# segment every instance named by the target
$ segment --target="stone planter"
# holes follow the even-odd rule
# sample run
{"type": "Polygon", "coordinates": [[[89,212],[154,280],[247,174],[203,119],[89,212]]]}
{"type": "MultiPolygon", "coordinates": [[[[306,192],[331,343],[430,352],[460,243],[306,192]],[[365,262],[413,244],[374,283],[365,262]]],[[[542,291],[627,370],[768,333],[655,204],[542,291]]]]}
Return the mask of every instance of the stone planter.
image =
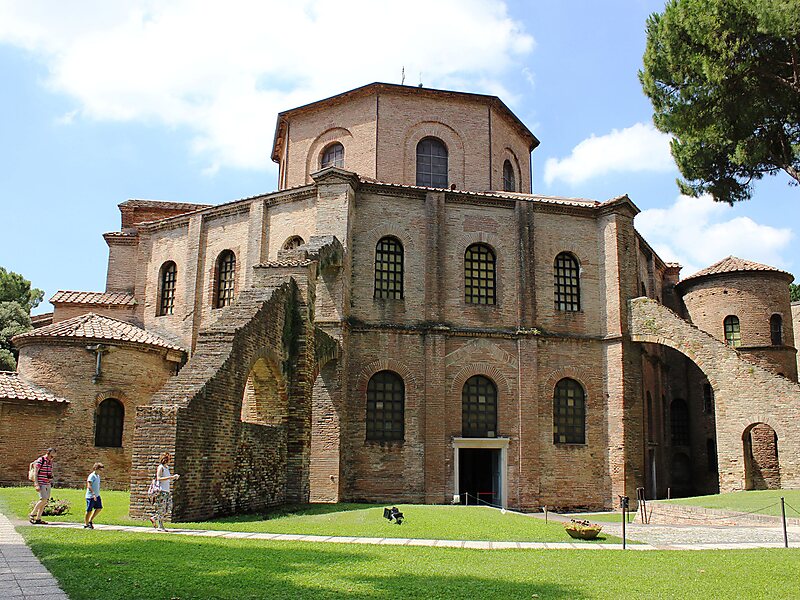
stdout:
{"type": "Polygon", "coordinates": [[[586,521],[571,519],[570,523],[565,523],[565,529],[569,536],[576,539],[592,539],[596,538],[602,529],[601,525],[591,523],[586,521]]]}

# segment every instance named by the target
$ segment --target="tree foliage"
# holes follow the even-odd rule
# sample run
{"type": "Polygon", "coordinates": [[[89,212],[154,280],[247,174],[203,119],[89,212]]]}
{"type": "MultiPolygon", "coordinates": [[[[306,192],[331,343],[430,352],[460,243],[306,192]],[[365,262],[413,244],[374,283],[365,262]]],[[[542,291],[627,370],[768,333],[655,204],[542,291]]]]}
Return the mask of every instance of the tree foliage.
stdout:
{"type": "Polygon", "coordinates": [[[652,14],[647,23],[647,40],[643,69],[639,75],[645,93],[653,104],[655,126],[673,136],[672,153],[685,180],[677,181],[682,192],[694,196],[709,192],[716,200],[730,203],[751,198],[751,183],[765,175],[785,171],[797,184],[800,180],[800,0],[669,0],[663,14],[652,14]]]}
{"type": "Polygon", "coordinates": [[[31,282],[20,275],[0,267],[0,370],[15,370],[17,354],[12,345],[11,338],[32,329],[30,311],[42,301],[44,293],[42,290],[31,288],[31,282]]]}
{"type": "Polygon", "coordinates": [[[4,268],[0,266],[0,302],[16,302],[28,310],[28,314],[34,308],[39,305],[42,300],[44,295],[43,291],[35,288],[31,288],[31,282],[25,279],[22,275],[8,271],[4,268]]]}
{"type": "Polygon", "coordinates": [[[790,300],[793,302],[800,301],[800,285],[792,283],[790,285],[790,300]]]}

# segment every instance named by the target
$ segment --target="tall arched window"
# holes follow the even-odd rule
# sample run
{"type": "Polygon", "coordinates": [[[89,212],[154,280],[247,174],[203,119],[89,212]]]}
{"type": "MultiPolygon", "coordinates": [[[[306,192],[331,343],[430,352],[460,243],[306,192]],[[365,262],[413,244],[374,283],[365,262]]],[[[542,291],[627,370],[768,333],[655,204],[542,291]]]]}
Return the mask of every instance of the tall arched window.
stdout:
{"type": "Polygon", "coordinates": [[[495,255],[491,248],[484,244],[472,244],[466,249],[464,262],[465,276],[465,303],[491,305],[496,304],[496,290],[495,255]]]}
{"type": "Polygon", "coordinates": [[[102,401],[96,409],[95,420],[95,446],[102,447],[122,447],[122,440],[124,417],[124,408],[121,402],[113,398],[109,398],[102,401]]]}
{"type": "Polygon", "coordinates": [[[168,261],[163,264],[160,271],[159,284],[158,315],[172,315],[174,311],[175,292],[176,288],[177,270],[176,264],[172,261],[168,261]]]}
{"type": "Polygon", "coordinates": [[[391,371],[385,370],[375,373],[368,382],[367,391],[366,424],[366,440],[388,441],[404,440],[404,383],[400,375],[391,371]]]}
{"type": "Polygon", "coordinates": [[[333,167],[344,168],[344,146],[340,143],[336,142],[326,147],[322,154],[321,161],[321,168],[333,167]]]}
{"type": "Polygon", "coordinates": [[[770,319],[771,344],[778,346],[783,345],[782,317],[778,314],[773,314],[770,319]]]}
{"type": "Polygon", "coordinates": [[[740,323],[738,317],[732,315],[726,317],[724,320],[724,325],[725,343],[733,347],[740,347],[741,345],[740,323]]]}
{"type": "Polygon", "coordinates": [[[416,172],[416,185],[420,186],[442,188],[446,188],[448,184],[448,152],[446,147],[442,141],[433,137],[427,137],[418,142],[416,153],[417,157],[416,172]]]}
{"type": "Polygon", "coordinates": [[[559,381],[555,386],[553,406],[553,438],[555,444],[585,444],[585,422],[586,418],[585,393],[581,384],[572,379],[566,378],[559,381]]]}
{"type": "Polygon", "coordinates": [[[512,192],[516,191],[516,187],[514,170],[511,161],[507,159],[504,161],[503,168],[503,187],[504,191],[508,191],[512,192]]]}
{"type": "Polygon", "coordinates": [[[299,236],[292,236],[286,240],[282,246],[282,250],[293,250],[299,247],[304,244],[303,238],[299,236]]]}
{"type": "Polygon", "coordinates": [[[219,256],[216,263],[214,290],[215,288],[214,307],[219,308],[227,306],[234,301],[235,283],[236,258],[234,253],[229,250],[225,250],[219,256]]]}
{"type": "Polygon", "coordinates": [[[671,404],[671,434],[672,444],[676,446],[688,446],[690,443],[690,431],[688,406],[684,400],[678,398],[673,400],[671,404]]]}
{"type": "Polygon", "coordinates": [[[557,255],[554,264],[554,286],[555,308],[560,311],[575,312],[580,311],[580,293],[579,266],[577,260],[571,253],[563,252],[557,255]]]}
{"type": "Polygon", "coordinates": [[[374,299],[403,299],[403,263],[404,253],[402,243],[395,237],[386,236],[380,239],[377,244],[375,256],[374,299]]]}
{"type": "Polygon", "coordinates": [[[467,380],[462,389],[462,437],[497,437],[497,388],[491,379],[481,375],[476,375],[467,380]]]}

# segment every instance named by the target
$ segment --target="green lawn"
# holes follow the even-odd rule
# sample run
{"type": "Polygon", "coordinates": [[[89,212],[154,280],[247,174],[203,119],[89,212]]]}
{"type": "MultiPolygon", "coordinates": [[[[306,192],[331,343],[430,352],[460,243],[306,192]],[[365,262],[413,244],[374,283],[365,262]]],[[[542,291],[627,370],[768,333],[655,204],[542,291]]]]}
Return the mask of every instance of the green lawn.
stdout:
{"type": "Polygon", "coordinates": [[[72,600],[229,598],[362,599],[422,598],[426,600],[464,598],[543,598],[571,600],[598,598],[760,598],[781,599],[796,598],[800,550],[683,551],[596,551],[574,550],[524,551],[485,551],[439,548],[305,543],[201,538],[176,535],[147,536],[112,532],[38,528],[29,526],[19,528],[36,554],[54,574],[72,600]]]}
{"type": "Polygon", "coordinates": [[[784,496],[786,504],[786,517],[800,518],[800,490],[795,490],[767,490],[735,492],[715,495],[701,496],[669,500],[665,502],[709,508],[724,509],[745,512],[755,511],[766,515],[780,516],[780,497],[784,496]]]}
{"type": "MultiPolygon", "coordinates": [[[[391,524],[382,517],[384,505],[339,504],[335,505],[308,505],[277,511],[266,516],[250,515],[224,518],[198,523],[178,523],[167,526],[180,528],[335,536],[501,541],[571,542],[562,524],[509,512],[504,513],[484,507],[416,505],[399,505],[407,518],[402,525],[391,524]]],[[[134,520],[127,517],[129,497],[126,492],[103,492],[104,509],[96,522],[110,524],[150,526],[148,521],[134,520]]],[[[0,509],[24,519],[33,495],[30,488],[0,488],[0,509]]],[[[74,522],[83,520],[84,503],[82,490],[57,489],[53,494],[55,498],[64,498],[72,501],[73,509],[70,514],[60,517],[46,517],[52,521],[74,522]]],[[[608,543],[622,543],[620,538],[601,533],[597,540],[608,543]]],[[[594,541],[580,542],[590,544],[594,541]]]]}

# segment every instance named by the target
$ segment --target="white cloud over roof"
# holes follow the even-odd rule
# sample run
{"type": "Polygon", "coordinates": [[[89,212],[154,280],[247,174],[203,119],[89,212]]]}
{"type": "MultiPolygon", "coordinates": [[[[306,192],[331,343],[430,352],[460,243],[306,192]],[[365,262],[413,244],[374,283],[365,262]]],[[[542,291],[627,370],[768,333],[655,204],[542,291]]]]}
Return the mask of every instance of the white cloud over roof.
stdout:
{"type": "Polygon", "coordinates": [[[230,0],[224,3],[182,0],[166,3],[142,0],[127,2],[90,1],[57,3],[34,1],[0,4],[0,41],[28,50],[46,65],[49,73],[45,83],[53,92],[65,94],[76,102],[77,113],[70,111],[59,120],[65,126],[75,119],[150,122],[191,131],[193,149],[208,162],[211,170],[221,167],[262,169],[268,166],[276,113],[374,81],[399,82],[401,70],[405,66],[406,82],[434,87],[452,81],[473,81],[471,91],[505,95],[500,76],[534,48],[534,40],[517,21],[510,18],[505,3],[499,0],[407,0],[403,3],[386,0],[293,0],[230,0]]]}

